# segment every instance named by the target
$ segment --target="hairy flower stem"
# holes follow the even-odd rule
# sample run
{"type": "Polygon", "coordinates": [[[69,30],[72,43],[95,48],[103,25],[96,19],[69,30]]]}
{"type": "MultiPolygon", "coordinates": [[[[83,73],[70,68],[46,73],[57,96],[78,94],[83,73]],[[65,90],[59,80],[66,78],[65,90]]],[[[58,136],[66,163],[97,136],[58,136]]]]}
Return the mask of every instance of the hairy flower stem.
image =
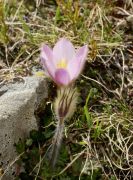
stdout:
{"type": "Polygon", "coordinates": [[[60,149],[62,141],[64,129],[64,120],[62,117],[58,122],[56,129],[56,131],[53,139],[52,146],[51,156],[50,160],[50,164],[52,167],[53,168],[54,168],[56,163],[57,159],[60,149]]]}
{"type": "Polygon", "coordinates": [[[71,118],[76,108],[78,94],[76,90],[76,88],[74,88],[71,86],[69,87],[61,87],[57,92],[57,96],[54,103],[54,109],[56,117],[58,121],[55,134],[53,139],[52,146],[50,161],[51,166],[54,168],[57,159],[61,144],[63,136],[64,128],[64,123],[66,120],[71,118]]]}

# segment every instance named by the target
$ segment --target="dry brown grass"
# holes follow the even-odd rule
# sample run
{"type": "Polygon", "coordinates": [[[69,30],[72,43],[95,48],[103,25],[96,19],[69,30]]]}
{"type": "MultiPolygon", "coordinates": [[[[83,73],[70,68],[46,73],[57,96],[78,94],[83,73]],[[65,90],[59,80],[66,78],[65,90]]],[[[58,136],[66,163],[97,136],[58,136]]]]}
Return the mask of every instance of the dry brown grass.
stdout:
{"type": "MultiPolygon", "coordinates": [[[[81,77],[81,83],[77,83],[80,89],[85,88],[85,99],[83,95],[82,97],[85,104],[87,94],[91,87],[97,88],[101,97],[96,102],[88,105],[88,111],[92,116],[93,126],[80,132],[80,128],[76,126],[76,120],[69,126],[73,129],[75,128],[79,132],[74,143],[78,143],[78,137],[82,138],[83,150],[79,152],[75,152],[70,158],[70,163],[56,175],[58,176],[67,171],[78,158],[83,157],[84,161],[79,178],[80,180],[84,174],[89,174],[93,180],[93,173],[95,169],[102,169],[102,179],[120,179],[125,180],[132,179],[133,173],[133,151],[132,153],[133,123],[132,113],[133,107],[133,39],[132,35],[133,25],[133,4],[131,0],[121,1],[117,0],[110,3],[101,0],[97,1],[77,1],[74,3],[62,1],[57,1],[57,5],[52,1],[41,4],[41,1],[37,0],[31,4],[26,1],[17,2],[4,0],[2,5],[0,0],[1,15],[0,22],[2,28],[0,34],[6,38],[0,38],[0,86],[16,79],[22,78],[25,76],[35,75],[41,68],[39,61],[39,53],[40,45],[44,42],[53,46],[57,39],[63,36],[69,39],[78,47],[83,44],[88,44],[89,48],[88,61],[84,73],[81,77]],[[105,108],[99,110],[99,107],[105,108]]],[[[35,169],[38,169],[36,179],[37,179],[41,165],[41,158],[35,169]]],[[[77,120],[81,121],[82,112],[77,120]]],[[[69,129],[68,131],[68,140],[69,138],[69,129]]]]}

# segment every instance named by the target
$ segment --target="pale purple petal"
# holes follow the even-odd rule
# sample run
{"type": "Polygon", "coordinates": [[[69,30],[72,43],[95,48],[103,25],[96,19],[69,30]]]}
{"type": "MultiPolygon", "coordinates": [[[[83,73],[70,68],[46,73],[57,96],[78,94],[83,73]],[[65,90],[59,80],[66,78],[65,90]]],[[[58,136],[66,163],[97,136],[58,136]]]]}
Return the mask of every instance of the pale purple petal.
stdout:
{"type": "Polygon", "coordinates": [[[54,78],[55,70],[55,65],[53,61],[53,53],[51,49],[46,45],[43,45],[41,49],[41,56],[40,54],[41,58],[41,64],[43,65],[44,71],[45,69],[47,73],[48,72],[49,75],[53,78],[54,78]]]}
{"type": "Polygon", "coordinates": [[[55,63],[57,64],[60,60],[65,59],[67,61],[71,60],[75,55],[75,49],[70,41],[64,38],[61,38],[55,45],[53,49],[53,54],[55,63]]]}
{"type": "Polygon", "coordinates": [[[58,85],[65,85],[65,86],[69,84],[70,82],[70,77],[68,73],[65,69],[58,69],[55,73],[55,80],[58,85]]]}
{"type": "Polygon", "coordinates": [[[86,59],[88,51],[88,49],[87,45],[86,45],[82,47],[78,50],[77,51],[75,58],[72,59],[69,63],[67,68],[69,73],[72,80],[77,78],[78,76],[81,72],[84,66],[86,59]]]}

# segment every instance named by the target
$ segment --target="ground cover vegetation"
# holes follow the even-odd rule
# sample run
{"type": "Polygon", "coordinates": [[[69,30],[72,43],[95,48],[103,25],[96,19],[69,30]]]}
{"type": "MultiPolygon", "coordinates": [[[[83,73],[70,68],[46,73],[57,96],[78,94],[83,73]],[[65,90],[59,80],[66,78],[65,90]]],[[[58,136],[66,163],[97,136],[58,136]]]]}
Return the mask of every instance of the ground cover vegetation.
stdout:
{"type": "Polygon", "coordinates": [[[46,1],[32,0],[24,0],[20,1],[12,0],[4,0],[0,2],[0,86],[9,82],[21,81],[24,76],[44,76],[39,60],[40,54],[40,47],[43,42],[53,47],[55,43],[60,37],[64,37],[70,40],[77,48],[88,43],[89,51],[86,65],[82,74],[76,83],[80,95],[76,111],[71,120],[65,122],[65,133],[55,170],[49,169],[48,153],[56,125],[52,105],[53,99],[55,98],[56,86],[49,80],[49,97],[46,104],[46,107],[37,112],[36,115],[39,119],[39,131],[33,130],[25,141],[20,140],[16,146],[19,158],[17,161],[16,178],[24,180],[41,179],[78,179],[125,180],[132,179],[133,173],[133,4],[131,0],[114,0],[110,1],[96,0],[81,0],[77,1],[53,0],[46,1]],[[22,172],[19,170],[22,164],[24,168],[22,172]]]}

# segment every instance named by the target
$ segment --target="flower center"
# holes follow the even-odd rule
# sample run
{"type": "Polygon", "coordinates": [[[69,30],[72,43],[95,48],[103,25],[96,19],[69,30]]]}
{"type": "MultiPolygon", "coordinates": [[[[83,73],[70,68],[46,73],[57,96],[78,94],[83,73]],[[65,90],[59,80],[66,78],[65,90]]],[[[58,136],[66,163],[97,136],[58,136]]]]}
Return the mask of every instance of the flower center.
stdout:
{"type": "Polygon", "coordinates": [[[61,68],[66,69],[67,65],[67,63],[65,59],[61,59],[57,65],[57,68],[60,68],[63,69],[61,68]]]}

